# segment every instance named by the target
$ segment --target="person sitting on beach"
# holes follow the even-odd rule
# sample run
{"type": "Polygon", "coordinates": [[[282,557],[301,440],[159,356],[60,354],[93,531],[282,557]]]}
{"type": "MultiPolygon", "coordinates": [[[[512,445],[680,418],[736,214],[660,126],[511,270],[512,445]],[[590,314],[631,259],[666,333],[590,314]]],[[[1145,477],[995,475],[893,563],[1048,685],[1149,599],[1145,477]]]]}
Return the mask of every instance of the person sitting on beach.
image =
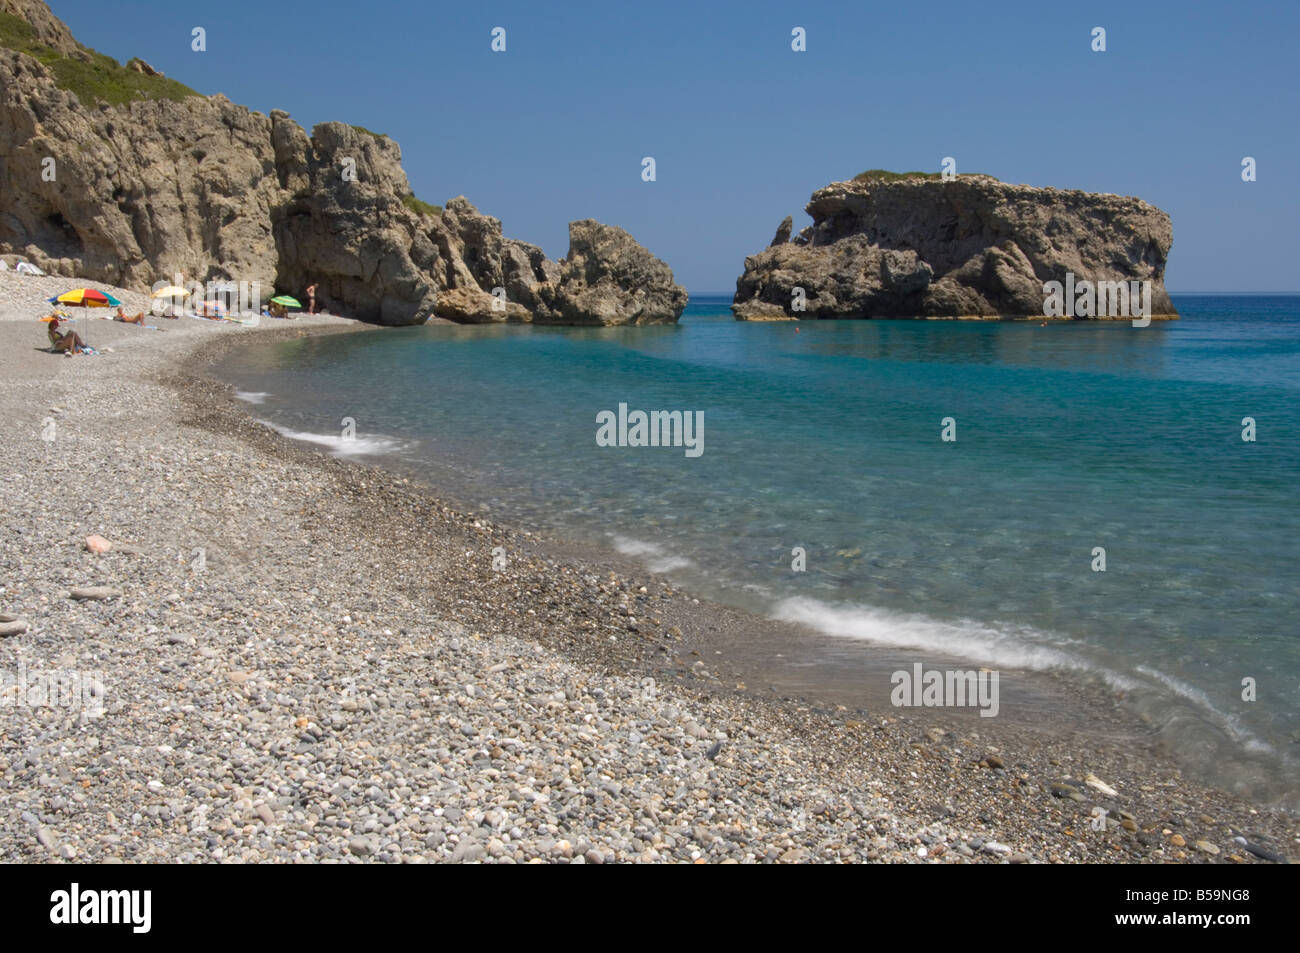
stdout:
{"type": "Polygon", "coordinates": [[[60,319],[59,315],[52,315],[48,320],[47,332],[54,352],[81,354],[85,352],[85,344],[75,331],[59,332],[60,319]]]}
{"type": "Polygon", "coordinates": [[[120,322],[142,325],[145,313],[141,311],[132,317],[126,314],[124,306],[119,306],[113,319],[120,322]]]}

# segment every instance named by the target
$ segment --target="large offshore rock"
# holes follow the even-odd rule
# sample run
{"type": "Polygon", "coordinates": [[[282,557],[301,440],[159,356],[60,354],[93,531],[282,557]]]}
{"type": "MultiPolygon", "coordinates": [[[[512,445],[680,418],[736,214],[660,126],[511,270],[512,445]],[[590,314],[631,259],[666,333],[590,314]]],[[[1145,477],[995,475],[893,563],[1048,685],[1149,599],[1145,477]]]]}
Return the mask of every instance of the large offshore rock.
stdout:
{"type": "Polygon", "coordinates": [[[1074,277],[1075,281],[1149,281],[1153,317],[1177,317],[1162,280],[1173,233],[1167,214],[1137,198],[1007,184],[985,175],[964,175],[946,182],[936,177],[868,176],[816,190],[806,208],[814,223],[791,242],[785,221],[771,247],[747,259],[731,306],[737,319],[916,317],[1027,317],[1044,315],[1045,283],[1074,277]]]}

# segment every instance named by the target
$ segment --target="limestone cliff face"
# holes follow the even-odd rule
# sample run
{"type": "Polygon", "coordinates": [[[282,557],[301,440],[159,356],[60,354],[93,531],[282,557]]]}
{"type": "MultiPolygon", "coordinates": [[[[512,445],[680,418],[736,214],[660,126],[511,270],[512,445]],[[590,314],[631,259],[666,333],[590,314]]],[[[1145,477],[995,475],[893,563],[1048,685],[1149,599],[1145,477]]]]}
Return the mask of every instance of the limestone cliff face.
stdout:
{"type": "Polygon", "coordinates": [[[1167,214],[1136,198],[1006,184],[988,176],[970,175],[946,182],[929,177],[874,177],[832,184],[815,192],[806,208],[814,223],[791,242],[788,218],[770,247],[746,259],[733,302],[733,312],[739,320],[806,318],[932,317],[1030,317],[1044,314],[1045,283],[1074,277],[1075,281],[1150,281],[1152,316],[1177,317],[1162,280],[1173,234],[1167,214]],[[797,288],[803,289],[805,311],[796,310],[797,288]]]}
{"type": "Polygon", "coordinates": [[[270,121],[221,97],[142,101],[114,107],[86,109],[73,94],[56,86],[47,68],[25,55],[0,48],[0,248],[23,254],[51,273],[74,274],[122,285],[148,283],[177,272],[199,279],[222,276],[261,281],[269,288],[274,279],[276,252],[270,226],[270,210],[280,195],[271,175],[270,121]]]}
{"type": "Polygon", "coordinates": [[[536,246],[503,237],[500,220],[482,214],[461,196],[440,210],[413,199],[396,141],[341,123],[322,123],[309,135],[282,111],[263,117],[220,96],[202,97],[145,69],[128,70],[81,46],[41,0],[0,0],[0,251],[21,254],[49,272],[132,286],[173,279],[253,281],[297,295],[316,282],[320,304],[333,311],[388,325],[420,323],[435,315],[462,322],[527,321],[586,324],[676,321],[685,303],[685,291],[673,283],[671,271],[620,230],[589,222],[573,223],[569,262],[553,263],[536,246]],[[67,80],[63,59],[99,63],[119,83],[102,97],[67,80]]]}
{"type": "Polygon", "coordinates": [[[336,122],[317,125],[310,136],[282,111],[271,112],[275,175],[286,196],[270,213],[278,253],[278,286],[300,290],[316,282],[318,298],[325,307],[368,321],[392,325],[427,319],[433,312],[439,283],[421,265],[432,266],[439,254],[421,225],[421,217],[403,205],[402,197],[410,192],[396,142],[336,122]]]}

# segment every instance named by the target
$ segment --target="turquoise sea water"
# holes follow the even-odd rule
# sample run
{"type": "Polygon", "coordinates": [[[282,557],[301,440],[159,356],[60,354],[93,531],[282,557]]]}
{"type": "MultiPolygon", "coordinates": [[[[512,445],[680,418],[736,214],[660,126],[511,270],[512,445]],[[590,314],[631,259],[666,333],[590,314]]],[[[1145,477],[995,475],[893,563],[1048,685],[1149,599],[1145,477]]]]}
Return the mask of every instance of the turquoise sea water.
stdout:
{"type": "Polygon", "coordinates": [[[1183,320],[1138,329],[1121,322],[1061,324],[871,321],[746,324],[730,320],[727,297],[696,297],[678,327],[615,329],[429,326],[253,346],[228,361],[222,374],[255,402],[254,415],[338,450],[420,470],[455,498],[489,503],[496,515],[614,546],[701,593],[848,639],[958,656],[1003,669],[1057,669],[1112,686],[1183,755],[1230,786],[1294,804],[1300,784],[1300,505],[1300,298],[1273,296],[1177,296],[1183,320]],[[631,409],[703,411],[704,453],[692,459],[680,448],[598,447],[596,415],[622,403],[631,409]],[[338,440],[345,416],[356,420],[356,441],[338,440]],[[792,571],[793,548],[806,551],[806,572],[792,571]],[[942,419],[955,421],[956,441],[941,441],[942,419]],[[1257,700],[1242,700],[1244,678],[1255,679],[1257,700]],[[1255,420],[1256,440],[1241,439],[1246,416],[1255,420]],[[1093,571],[1097,546],[1105,549],[1106,571],[1093,571]]]}

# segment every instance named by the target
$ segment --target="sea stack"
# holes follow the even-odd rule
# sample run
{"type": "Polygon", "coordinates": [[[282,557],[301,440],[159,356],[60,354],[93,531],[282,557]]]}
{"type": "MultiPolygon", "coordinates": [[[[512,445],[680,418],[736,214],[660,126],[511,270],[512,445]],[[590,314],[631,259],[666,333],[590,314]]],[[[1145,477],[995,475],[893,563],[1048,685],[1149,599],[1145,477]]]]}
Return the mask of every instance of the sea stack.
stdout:
{"type": "MultiPolygon", "coordinates": [[[[1173,235],[1170,219],[1165,212],[1137,198],[1003,183],[988,175],[897,174],[877,170],[816,190],[805,209],[814,222],[791,240],[784,221],[770,247],[747,259],[731,306],[737,320],[784,320],[826,318],[936,318],[971,319],[1050,317],[1050,282],[1095,293],[1099,288],[1141,288],[1153,319],[1178,317],[1162,281],[1173,235]]],[[[1099,308],[1073,310],[1073,298],[1062,317],[1128,319],[1131,313],[1103,314],[1099,308]]]]}

